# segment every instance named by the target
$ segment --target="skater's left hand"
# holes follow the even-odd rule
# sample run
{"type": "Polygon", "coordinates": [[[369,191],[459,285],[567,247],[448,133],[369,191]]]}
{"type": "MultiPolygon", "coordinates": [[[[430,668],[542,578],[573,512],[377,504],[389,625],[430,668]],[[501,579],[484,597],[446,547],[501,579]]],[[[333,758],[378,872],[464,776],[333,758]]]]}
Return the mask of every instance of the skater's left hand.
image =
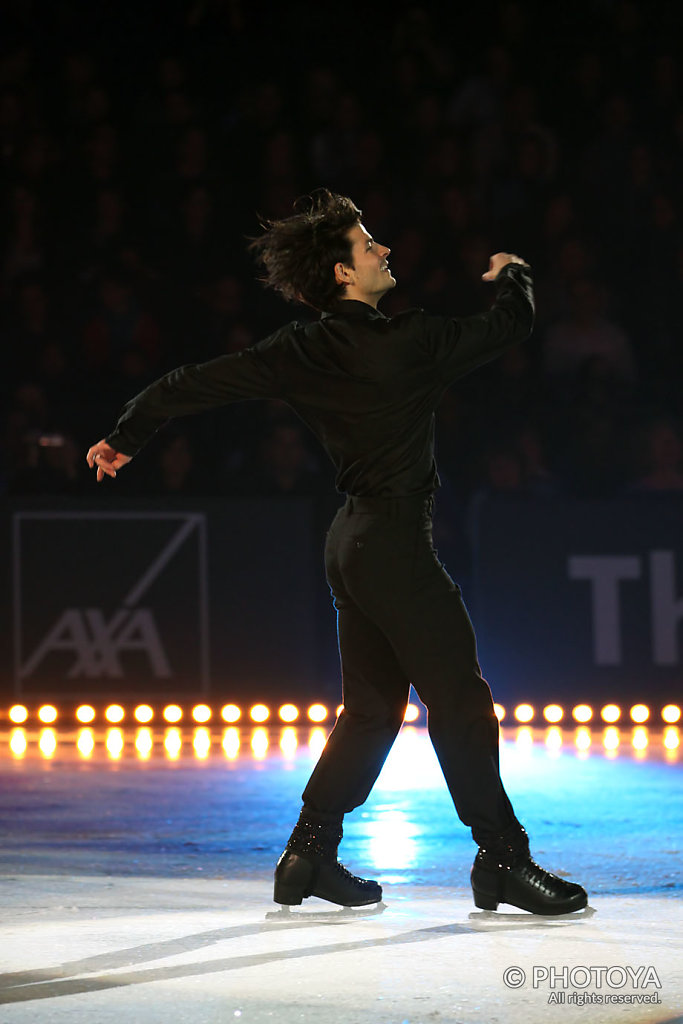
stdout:
{"type": "Polygon", "coordinates": [[[520,264],[528,267],[529,265],[524,259],[514,254],[506,253],[498,253],[490,257],[489,266],[489,270],[482,275],[482,280],[489,282],[495,280],[503,267],[510,263],[520,264]]]}
{"type": "Polygon", "coordinates": [[[116,478],[116,471],[130,462],[132,457],[116,451],[103,439],[89,449],[86,458],[89,468],[97,468],[97,483],[101,482],[105,475],[116,478]]]}

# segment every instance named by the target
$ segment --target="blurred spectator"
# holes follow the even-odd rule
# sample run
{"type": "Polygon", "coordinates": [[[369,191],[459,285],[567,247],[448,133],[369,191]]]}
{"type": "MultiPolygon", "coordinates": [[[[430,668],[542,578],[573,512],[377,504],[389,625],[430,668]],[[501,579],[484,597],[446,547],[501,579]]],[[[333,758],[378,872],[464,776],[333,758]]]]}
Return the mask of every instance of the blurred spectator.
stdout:
{"type": "Polygon", "coordinates": [[[58,319],[51,308],[53,304],[40,279],[36,277],[26,277],[20,283],[16,292],[16,308],[7,326],[8,364],[13,370],[0,384],[0,395],[8,397],[17,384],[34,384],[40,387],[50,408],[60,417],[63,413],[72,424],[70,413],[78,405],[79,393],[74,373],[72,354],[63,337],[63,333],[57,325],[58,319]]]}
{"type": "Polygon", "coordinates": [[[15,494],[64,493],[78,493],[81,487],[82,469],[82,454],[76,441],[64,431],[64,422],[50,407],[44,390],[38,383],[24,383],[17,388],[9,403],[3,447],[8,468],[7,475],[9,492],[15,494]]]}
{"type": "Polygon", "coordinates": [[[562,481],[548,468],[547,459],[546,444],[540,431],[530,424],[526,424],[515,438],[515,446],[521,460],[525,485],[530,495],[543,498],[556,496],[562,492],[562,481]]]}
{"type": "Polygon", "coordinates": [[[167,432],[162,437],[160,447],[156,454],[154,465],[145,470],[144,489],[151,494],[172,496],[173,495],[187,495],[206,492],[204,479],[196,463],[193,447],[187,435],[175,429],[167,432]]]}
{"type": "Polygon", "coordinates": [[[13,460],[13,472],[9,480],[9,490],[12,495],[23,495],[51,494],[58,495],[77,495],[83,492],[83,458],[80,446],[72,437],[62,434],[46,434],[30,433],[25,436],[22,448],[17,458],[13,460]]]}
{"type": "Polygon", "coordinates": [[[183,288],[188,292],[198,285],[207,284],[221,263],[225,242],[218,233],[214,197],[203,185],[194,184],[190,187],[181,202],[178,216],[174,217],[165,236],[160,236],[155,256],[167,277],[182,284],[183,288]]]}
{"type": "Polygon", "coordinates": [[[501,46],[493,44],[484,53],[483,68],[470,76],[457,90],[451,103],[450,114],[453,122],[463,128],[476,131],[498,120],[502,115],[504,97],[509,85],[513,72],[510,53],[501,46]]]}
{"type": "Polygon", "coordinates": [[[103,277],[99,286],[94,312],[84,325],[82,337],[82,353],[85,361],[84,372],[108,378],[113,390],[123,381],[128,389],[133,389],[149,378],[158,365],[162,340],[159,325],[151,315],[141,308],[129,277],[123,271],[109,270],[103,277]]]}
{"type": "MultiPolygon", "coordinates": [[[[626,463],[628,425],[654,410],[659,418],[679,413],[683,365],[679,310],[683,279],[683,236],[679,196],[683,167],[681,77],[673,44],[678,26],[675,4],[652,16],[642,0],[590,1],[585,13],[544,7],[543,25],[521,0],[502,0],[492,9],[400,4],[387,37],[385,12],[365,5],[351,63],[346,48],[319,44],[332,29],[325,8],[307,7],[306,18],[293,18],[290,8],[268,6],[268,32],[263,32],[262,7],[237,3],[170,7],[150,0],[126,44],[127,62],[111,59],[120,44],[116,18],[92,18],[83,0],[55,0],[50,12],[56,35],[48,48],[31,18],[20,18],[0,57],[0,166],[6,186],[0,211],[0,332],[8,357],[1,440],[13,479],[28,457],[16,435],[64,436],[89,444],[93,417],[100,423],[149,380],[175,364],[237,351],[287,321],[314,315],[261,290],[243,243],[258,230],[258,217],[287,214],[294,198],[321,184],[353,195],[373,236],[390,246],[398,286],[381,306],[388,314],[413,305],[459,317],[487,309],[495,291],[480,280],[492,251],[518,251],[532,263],[537,287],[536,337],[458,384],[439,408],[439,454],[460,504],[477,488],[513,479],[520,459],[522,492],[614,493],[628,480],[669,478],[651,459],[637,469],[626,463]],[[511,451],[481,472],[482,455],[506,433],[511,451]],[[538,34],[561,31],[562,48],[538,47],[538,34]],[[371,42],[382,29],[388,44],[378,51],[371,42]]],[[[251,457],[253,439],[278,431],[281,403],[246,403],[215,412],[174,442],[178,465],[200,460],[175,481],[131,475],[130,488],[202,488],[205,442],[220,437],[225,464],[234,470],[251,458],[254,469],[238,474],[240,491],[277,492],[317,487],[313,440],[297,430],[251,457]]],[[[58,487],[69,478],[68,444],[39,451],[40,465],[58,487]]]]}
{"type": "Polygon", "coordinates": [[[342,92],[337,95],[331,124],[323,131],[312,138],[310,155],[313,172],[318,180],[339,183],[348,179],[353,172],[353,164],[354,154],[362,125],[360,106],[356,97],[351,92],[342,92]]]}
{"type": "Polygon", "coordinates": [[[40,223],[39,209],[35,195],[28,189],[22,186],[16,186],[10,195],[9,226],[3,258],[3,277],[5,284],[27,273],[38,271],[44,266],[45,255],[40,223]]]}
{"type": "Polygon", "coordinates": [[[228,489],[233,493],[272,496],[310,496],[320,492],[326,481],[305,444],[302,428],[295,422],[283,421],[275,423],[261,443],[254,459],[228,482],[228,489]]]}
{"type": "Polygon", "coordinates": [[[568,482],[570,492],[578,498],[604,498],[615,494],[623,486],[628,475],[627,454],[624,447],[624,424],[611,410],[583,409],[573,420],[568,435],[563,470],[568,482]]]}
{"type": "Polygon", "coordinates": [[[519,500],[529,497],[525,484],[523,460],[515,445],[505,441],[497,441],[489,444],[481,458],[477,485],[470,496],[465,515],[465,533],[469,543],[473,545],[481,506],[492,499],[519,500]]]}
{"type": "Polygon", "coordinates": [[[514,446],[501,445],[489,450],[486,454],[484,460],[484,471],[482,481],[482,491],[489,494],[498,493],[514,493],[521,494],[525,489],[524,469],[521,456],[514,446]]]}
{"type": "Polygon", "coordinates": [[[650,423],[641,433],[637,449],[637,459],[641,475],[632,483],[630,490],[641,492],[658,492],[683,491],[683,443],[680,430],[675,422],[666,418],[659,418],[650,423]]]}
{"type": "Polygon", "coordinates": [[[631,343],[623,331],[606,317],[606,291],[594,281],[583,279],[575,282],[571,290],[572,310],[570,318],[549,328],[546,334],[544,350],[545,368],[552,378],[570,378],[575,376],[580,366],[590,357],[600,357],[616,378],[629,382],[635,380],[635,363],[631,343]]]}
{"type": "Polygon", "coordinates": [[[259,340],[254,336],[250,318],[245,307],[244,287],[240,279],[231,274],[225,274],[200,291],[201,309],[197,312],[202,336],[206,344],[207,357],[238,351],[259,340]]]}

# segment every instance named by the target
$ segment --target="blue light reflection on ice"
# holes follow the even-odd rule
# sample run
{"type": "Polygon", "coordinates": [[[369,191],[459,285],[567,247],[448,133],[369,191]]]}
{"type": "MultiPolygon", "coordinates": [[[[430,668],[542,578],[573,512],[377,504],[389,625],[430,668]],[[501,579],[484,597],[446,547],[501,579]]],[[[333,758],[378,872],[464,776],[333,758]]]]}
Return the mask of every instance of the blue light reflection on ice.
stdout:
{"type": "Polygon", "coordinates": [[[420,842],[421,830],[415,822],[411,821],[406,813],[393,805],[380,805],[375,808],[375,818],[363,824],[367,838],[367,848],[374,870],[392,870],[413,868],[417,864],[420,842]]]}
{"type": "Polygon", "coordinates": [[[381,773],[375,785],[375,791],[386,792],[434,788],[444,785],[443,777],[432,743],[424,741],[424,737],[414,726],[404,726],[392,748],[381,773]]]}
{"type": "MultiPolygon", "coordinates": [[[[398,871],[412,869],[417,865],[423,838],[423,828],[401,806],[403,802],[400,796],[408,790],[426,790],[444,786],[443,776],[431,743],[424,743],[424,736],[414,727],[404,725],[390,753],[374,788],[373,795],[378,801],[373,808],[373,817],[361,823],[366,850],[375,871],[398,871]],[[396,803],[390,798],[395,792],[397,797],[396,803]]],[[[400,882],[402,877],[392,874],[392,881],[400,882]]]]}

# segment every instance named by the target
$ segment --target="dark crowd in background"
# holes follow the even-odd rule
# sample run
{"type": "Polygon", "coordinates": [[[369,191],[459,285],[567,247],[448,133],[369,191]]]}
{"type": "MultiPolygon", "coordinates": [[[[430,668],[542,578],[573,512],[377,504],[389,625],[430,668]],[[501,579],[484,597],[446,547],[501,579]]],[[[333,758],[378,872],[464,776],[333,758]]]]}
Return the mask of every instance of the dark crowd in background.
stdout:
{"type": "MultiPolygon", "coordinates": [[[[515,251],[532,263],[537,289],[537,324],[532,339],[451,388],[439,409],[437,432],[443,503],[464,521],[488,494],[599,498],[635,493],[683,491],[681,412],[683,253],[681,194],[683,147],[679,4],[595,1],[572,6],[505,1],[468,9],[437,4],[348,5],[337,15],[328,5],[231,0],[130,4],[17,1],[3,5],[0,68],[1,249],[0,332],[3,353],[0,491],[10,495],[94,495],[96,484],[83,459],[87,448],[111,430],[123,402],[172,367],[240,350],[288,321],[312,315],[264,291],[246,246],[264,218],[288,215],[294,198],[322,184],[352,196],[374,238],[389,246],[397,287],[380,306],[388,314],[413,306],[458,316],[486,310],[494,291],[479,280],[493,251],[515,251]]],[[[243,402],[203,416],[173,421],[110,487],[127,496],[330,495],[333,475],[315,441],[283,404],[243,402]]]]}

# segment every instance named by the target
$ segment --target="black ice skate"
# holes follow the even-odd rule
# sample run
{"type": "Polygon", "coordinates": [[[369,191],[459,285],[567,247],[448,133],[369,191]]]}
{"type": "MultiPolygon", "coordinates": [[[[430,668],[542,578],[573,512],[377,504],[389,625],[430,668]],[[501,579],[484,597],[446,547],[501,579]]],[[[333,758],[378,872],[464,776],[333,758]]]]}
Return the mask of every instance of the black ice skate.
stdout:
{"type": "Polygon", "coordinates": [[[337,861],[337,848],[342,837],[341,818],[322,820],[315,820],[323,817],[304,810],[278,862],[275,872],[274,902],[284,905],[299,905],[305,897],[315,896],[342,906],[359,907],[379,902],[382,898],[382,888],[377,882],[356,877],[337,861]]]}
{"type": "Polygon", "coordinates": [[[587,893],[579,884],[566,881],[540,867],[530,856],[527,835],[523,829],[514,828],[506,833],[493,836],[482,842],[471,871],[471,881],[475,905],[481,909],[495,911],[501,902],[538,915],[557,915],[577,911],[587,906],[587,893]]]}

